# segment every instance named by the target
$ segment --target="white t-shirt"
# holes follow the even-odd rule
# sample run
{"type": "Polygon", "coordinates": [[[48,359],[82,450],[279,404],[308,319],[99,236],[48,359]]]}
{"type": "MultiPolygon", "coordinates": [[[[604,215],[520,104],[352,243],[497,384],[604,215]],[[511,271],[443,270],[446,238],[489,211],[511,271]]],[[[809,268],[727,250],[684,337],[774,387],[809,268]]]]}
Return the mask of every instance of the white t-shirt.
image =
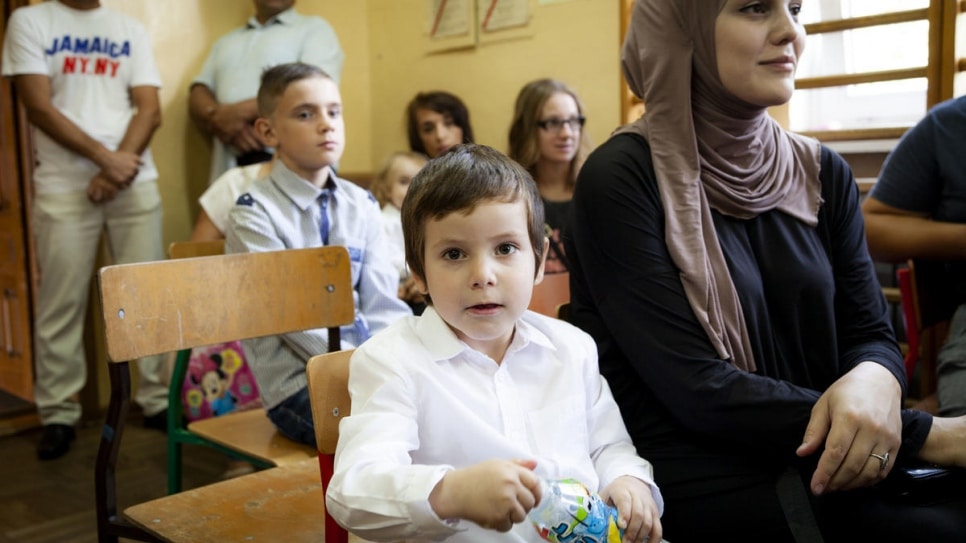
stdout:
{"type": "Polygon", "coordinates": [[[239,196],[245,193],[253,182],[262,177],[266,177],[271,170],[267,168],[265,174],[260,175],[265,163],[257,163],[246,166],[230,168],[206,189],[199,199],[199,203],[216,227],[224,234],[227,227],[229,213],[234,206],[239,196]]]}
{"type": "MultiPolygon", "coordinates": [[[[115,150],[122,139],[134,112],[129,89],[140,86],[161,87],[161,81],[146,30],[137,20],[102,7],[90,10],[72,9],[56,1],[15,9],[9,20],[2,55],[2,75],[40,74],[50,76],[53,105],[84,132],[110,150],[115,150]]],[[[39,193],[60,193],[86,190],[89,181],[100,169],[95,163],[65,148],[40,130],[34,130],[37,165],[34,174],[34,188],[39,193]]],[[[134,182],[155,180],[158,176],[150,151],[146,150],[142,156],[143,163],[134,182]]]]}

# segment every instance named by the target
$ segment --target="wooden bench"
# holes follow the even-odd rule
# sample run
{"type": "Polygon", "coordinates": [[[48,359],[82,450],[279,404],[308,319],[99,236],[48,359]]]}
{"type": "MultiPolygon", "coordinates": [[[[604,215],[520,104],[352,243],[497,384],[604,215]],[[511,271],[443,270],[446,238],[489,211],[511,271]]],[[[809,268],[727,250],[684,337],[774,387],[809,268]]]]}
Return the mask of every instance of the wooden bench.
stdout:
{"type": "Polygon", "coordinates": [[[339,326],[353,322],[354,306],[348,253],[344,247],[322,247],[275,252],[236,254],[103,267],[98,276],[108,350],[111,396],[95,468],[95,487],[99,541],[115,542],[121,537],[147,541],[159,541],[152,533],[132,524],[117,512],[115,468],[131,397],[129,362],[141,357],[229,341],[318,328],[328,328],[330,348],[340,346],[339,326]]]}

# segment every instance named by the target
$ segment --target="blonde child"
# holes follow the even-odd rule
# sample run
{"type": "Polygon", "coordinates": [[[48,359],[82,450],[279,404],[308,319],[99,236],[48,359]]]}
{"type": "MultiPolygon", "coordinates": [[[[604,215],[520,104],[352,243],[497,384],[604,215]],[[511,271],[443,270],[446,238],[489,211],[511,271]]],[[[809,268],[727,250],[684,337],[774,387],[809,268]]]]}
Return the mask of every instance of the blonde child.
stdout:
{"type": "Polygon", "coordinates": [[[416,152],[396,152],[389,157],[370,188],[381,207],[389,250],[393,264],[399,273],[399,285],[398,296],[414,308],[423,305],[422,295],[418,291],[406,265],[400,209],[412,179],[427,162],[426,156],[416,152]]]}

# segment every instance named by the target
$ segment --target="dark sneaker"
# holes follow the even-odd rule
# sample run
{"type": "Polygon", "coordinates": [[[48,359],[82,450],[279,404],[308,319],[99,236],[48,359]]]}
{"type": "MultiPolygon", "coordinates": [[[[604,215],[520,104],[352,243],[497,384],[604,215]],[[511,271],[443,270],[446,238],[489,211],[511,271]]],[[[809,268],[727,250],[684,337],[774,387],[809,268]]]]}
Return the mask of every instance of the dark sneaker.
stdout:
{"type": "Polygon", "coordinates": [[[166,409],[154,415],[146,416],[145,415],[143,424],[145,428],[158,430],[167,433],[167,423],[168,411],[166,409]]]}
{"type": "Polygon", "coordinates": [[[44,425],[42,436],[37,449],[37,455],[40,460],[52,460],[61,457],[69,451],[71,441],[75,440],[75,431],[72,426],[61,424],[44,425]]]}

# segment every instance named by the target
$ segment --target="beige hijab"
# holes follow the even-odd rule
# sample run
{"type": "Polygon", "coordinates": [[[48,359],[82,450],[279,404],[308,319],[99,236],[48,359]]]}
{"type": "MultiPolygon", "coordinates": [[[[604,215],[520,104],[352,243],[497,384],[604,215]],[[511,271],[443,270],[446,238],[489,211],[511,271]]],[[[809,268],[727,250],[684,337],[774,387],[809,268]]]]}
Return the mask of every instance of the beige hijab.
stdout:
{"type": "Polygon", "coordinates": [[[819,178],[820,148],[818,141],[786,132],[763,109],[740,100],[725,89],[718,75],[715,47],[715,21],[726,0],[636,0],[622,54],[623,71],[632,90],[644,101],[646,113],[640,120],[617,131],[639,133],[648,141],[666,217],[666,241],[671,257],[680,270],[681,278],[688,300],[720,357],[747,371],[754,371],[756,366],[738,297],[715,231],[710,209],[744,220],[776,208],[813,227],[822,202],[819,178]]]}

